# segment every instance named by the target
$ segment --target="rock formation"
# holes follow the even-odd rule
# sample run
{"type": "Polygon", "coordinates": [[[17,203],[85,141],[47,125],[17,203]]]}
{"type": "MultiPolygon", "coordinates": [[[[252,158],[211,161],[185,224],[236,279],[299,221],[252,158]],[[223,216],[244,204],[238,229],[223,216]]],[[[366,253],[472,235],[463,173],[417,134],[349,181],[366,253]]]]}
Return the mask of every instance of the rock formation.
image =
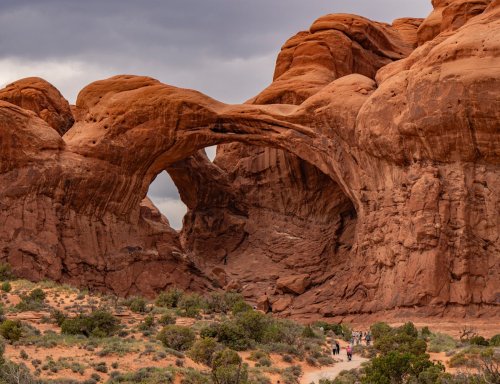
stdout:
{"type": "Polygon", "coordinates": [[[433,1],[435,9],[427,19],[398,19],[390,25],[351,15],[327,15],[314,22],[309,31],[299,33],[286,42],[278,57],[273,84],[243,105],[226,105],[195,91],[176,88],[146,77],[122,75],[88,84],[80,93],[72,110],[56,89],[41,79],[23,79],[0,91],[0,254],[19,274],[32,279],[49,278],[124,295],[153,294],[173,284],[190,290],[236,289],[255,302],[283,316],[310,317],[339,317],[393,310],[403,315],[498,316],[500,300],[500,95],[500,2],[483,0],[433,1]],[[188,208],[181,233],[175,232],[146,196],[150,184],[161,171],[168,170],[188,208]],[[214,163],[205,156],[203,147],[219,145],[214,163]]]}

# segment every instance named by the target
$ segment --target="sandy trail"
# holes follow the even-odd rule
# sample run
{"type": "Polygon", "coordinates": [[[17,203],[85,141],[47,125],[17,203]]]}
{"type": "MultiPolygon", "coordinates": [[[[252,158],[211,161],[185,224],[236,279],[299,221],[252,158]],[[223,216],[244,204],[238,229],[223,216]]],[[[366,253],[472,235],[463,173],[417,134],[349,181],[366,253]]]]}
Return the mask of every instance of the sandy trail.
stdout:
{"type": "Polygon", "coordinates": [[[303,375],[300,381],[301,384],[309,384],[313,382],[318,383],[320,379],[326,378],[327,379],[334,379],[341,371],[353,369],[358,367],[364,362],[369,360],[360,356],[353,355],[352,361],[348,361],[346,356],[342,356],[343,361],[337,363],[331,367],[325,367],[315,370],[307,372],[303,375]]]}

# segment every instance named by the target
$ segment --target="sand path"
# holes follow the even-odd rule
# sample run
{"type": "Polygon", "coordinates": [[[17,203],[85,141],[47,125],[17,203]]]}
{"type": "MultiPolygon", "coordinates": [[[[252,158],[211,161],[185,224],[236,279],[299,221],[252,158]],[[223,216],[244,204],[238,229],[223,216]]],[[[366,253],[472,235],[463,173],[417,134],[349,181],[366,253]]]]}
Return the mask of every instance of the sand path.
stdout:
{"type": "Polygon", "coordinates": [[[352,361],[348,361],[346,356],[341,356],[342,361],[338,362],[334,366],[330,367],[324,367],[319,369],[306,372],[302,377],[300,381],[301,384],[309,384],[313,382],[318,383],[320,379],[326,378],[331,380],[335,378],[341,371],[346,370],[357,368],[364,362],[369,360],[360,356],[354,355],[352,361]]]}

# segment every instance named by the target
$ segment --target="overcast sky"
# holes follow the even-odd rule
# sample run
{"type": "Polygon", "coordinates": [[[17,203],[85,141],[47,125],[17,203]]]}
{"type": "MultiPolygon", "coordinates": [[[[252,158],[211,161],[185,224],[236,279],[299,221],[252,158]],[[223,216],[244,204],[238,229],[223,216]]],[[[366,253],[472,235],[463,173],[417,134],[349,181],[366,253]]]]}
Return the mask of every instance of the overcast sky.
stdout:
{"type": "MultiPolygon", "coordinates": [[[[424,17],[431,11],[430,0],[153,0],[0,0],[0,87],[20,78],[39,75],[54,84],[70,102],[74,103],[79,90],[92,81],[123,73],[147,75],[169,84],[196,89],[224,102],[237,103],[247,100],[269,84],[272,78],[275,59],[284,40],[301,30],[307,29],[316,18],[328,13],[355,13],[375,20],[389,22],[396,18],[408,16],[424,17]]],[[[185,207],[179,200],[176,189],[163,174],[152,186],[149,195],[165,213],[175,228],[180,228],[185,207]]]]}

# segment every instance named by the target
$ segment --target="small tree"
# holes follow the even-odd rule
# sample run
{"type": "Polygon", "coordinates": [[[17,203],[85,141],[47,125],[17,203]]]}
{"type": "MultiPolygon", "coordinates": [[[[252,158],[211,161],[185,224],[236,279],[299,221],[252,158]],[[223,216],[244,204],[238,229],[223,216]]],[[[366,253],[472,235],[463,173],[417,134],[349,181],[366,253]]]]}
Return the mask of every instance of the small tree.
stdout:
{"type": "Polygon", "coordinates": [[[242,360],[238,353],[228,348],[216,353],[213,358],[212,365],[212,377],[215,384],[237,384],[246,382],[248,377],[247,367],[242,364],[242,360]]]}
{"type": "Polygon", "coordinates": [[[157,334],[157,339],[161,341],[165,347],[174,349],[178,351],[184,351],[189,349],[193,344],[195,340],[195,334],[190,328],[176,325],[167,325],[157,334]]]}
{"type": "Polygon", "coordinates": [[[213,354],[222,349],[221,344],[217,343],[216,339],[208,337],[206,338],[202,338],[196,341],[191,348],[188,353],[188,354],[195,362],[204,364],[211,367],[213,354]]]}
{"type": "Polygon", "coordinates": [[[155,304],[155,305],[159,307],[176,308],[180,299],[181,299],[183,295],[182,291],[176,288],[171,288],[165,292],[161,292],[156,299],[155,304]]]}
{"type": "Polygon", "coordinates": [[[5,320],[0,326],[0,334],[3,338],[12,342],[18,341],[22,336],[23,333],[22,328],[22,323],[18,320],[5,320]]]}

